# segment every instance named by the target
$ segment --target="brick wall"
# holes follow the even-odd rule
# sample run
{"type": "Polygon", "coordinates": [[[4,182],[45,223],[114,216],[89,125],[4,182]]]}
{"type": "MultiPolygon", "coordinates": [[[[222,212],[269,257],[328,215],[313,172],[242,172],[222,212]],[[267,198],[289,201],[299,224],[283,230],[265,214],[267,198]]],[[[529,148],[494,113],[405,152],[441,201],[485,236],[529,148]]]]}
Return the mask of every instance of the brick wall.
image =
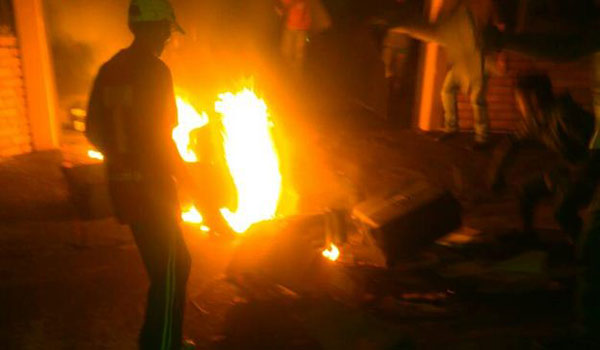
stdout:
{"type": "MultiPolygon", "coordinates": [[[[589,59],[583,59],[575,62],[565,63],[554,63],[542,60],[538,60],[514,53],[508,53],[507,74],[503,77],[492,77],[489,82],[487,98],[490,120],[492,131],[505,131],[514,129],[516,123],[520,117],[515,105],[513,88],[516,76],[520,73],[535,71],[549,74],[556,93],[568,92],[573,96],[574,100],[580,104],[587,110],[592,111],[591,81],[590,80],[591,68],[589,59]]],[[[472,110],[467,98],[460,93],[458,99],[459,121],[461,128],[470,129],[473,125],[472,110]]]]}
{"type": "Polygon", "coordinates": [[[29,124],[26,107],[26,97],[21,66],[21,62],[19,50],[16,37],[9,35],[0,35],[0,157],[5,157],[32,151],[32,143],[29,124]]]}

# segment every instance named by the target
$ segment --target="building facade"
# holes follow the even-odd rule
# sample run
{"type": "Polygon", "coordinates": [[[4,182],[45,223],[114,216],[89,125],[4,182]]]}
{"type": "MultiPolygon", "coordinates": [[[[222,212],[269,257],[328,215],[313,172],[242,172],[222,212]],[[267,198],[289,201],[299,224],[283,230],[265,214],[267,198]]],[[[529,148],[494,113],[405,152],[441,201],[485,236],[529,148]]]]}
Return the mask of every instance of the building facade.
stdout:
{"type": "Polygon", "coordinates": [[[50,53],[47,40],[41,0],[0,0],[0,158],[41,150],[58,149],[58,132],[56,122],[56,95],[50,53]]]}

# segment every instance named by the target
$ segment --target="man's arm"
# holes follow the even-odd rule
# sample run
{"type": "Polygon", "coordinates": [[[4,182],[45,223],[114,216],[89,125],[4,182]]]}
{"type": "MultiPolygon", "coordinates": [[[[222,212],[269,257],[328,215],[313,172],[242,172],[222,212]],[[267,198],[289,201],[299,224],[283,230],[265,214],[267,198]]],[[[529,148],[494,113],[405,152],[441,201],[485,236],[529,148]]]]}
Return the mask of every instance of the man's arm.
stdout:
{"type": "Polygon", "coordinates": [[[503,185],[505,171],[513,164],[520,148],[529,143],[536,140],[538,136],[531,126],[523,122],[512,135],[510,135],[501,141],[495,149],[492,155],[491,163],[488,167],[487,184],[491,189],[498,189],[503,185]]]}
{"type": "Polygon", "coordinates": [[[95,80],[93,86],[89,101],[86,121],[85,134],[90,143],[100,151],[104,153],[106,151],[104,119],[105,118],[103,104],[101,88],[101,70],[95,80]]]}
{"type": "Polygon", "coordinates": [[[430,23],[424,18],[418,18],[409,20],[400,24],[396,23],[394,27],[390,29],[390,31],[405,34],[417,40],[428,42],[439,43],[441,42],[439,35],[436,25],[430,23]]]}
{"type": "Polygon", "coordinates": [[[489,188],[496,190],[503,186],[504,178],[504,174],[507,168],[514,162],[520,143],[518,138],[510,136],[501,141],[495,149],[492,155],[491,162],[488,167],[487,184],[489,188]]]}
{"type": "Polygon", "coordinates": [[[600,37],[596,36],[596,31],[590,30],[580,34],[566,34],[562,35],[548,34],[514,33],[503,33],[492,27],[488,27],[484,33],[484,39],[487,48],[494,49],[503,49],[520,53],[533,57],[558,61],[572,61],[586,56],[600,50],[600,37]]]}

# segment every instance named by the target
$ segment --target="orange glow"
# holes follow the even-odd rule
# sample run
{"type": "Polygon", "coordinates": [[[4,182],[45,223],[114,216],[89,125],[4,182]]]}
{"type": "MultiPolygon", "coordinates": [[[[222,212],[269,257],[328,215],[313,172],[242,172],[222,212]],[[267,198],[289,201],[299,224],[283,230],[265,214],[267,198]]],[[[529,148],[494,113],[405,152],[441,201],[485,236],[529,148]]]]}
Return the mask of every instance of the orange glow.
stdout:
{"type": "Polygon", "coordinates": [[[89,150],[88,150],[87,154],[89,158],[97,160],[104,160],[104,155],[100,152],[91,149],[89,150]]]}
{"type": "MultiPolygon", "coordinates": [[[[436,84],[437,67],[440,53],[439,45],[435,43],[427,43],[425,46],[425,54],[423,59],[424,61],[422,71],[421,97],[419,103],[419,127],[423,130],[432,130],[435,125],[433,106],[437,97],[435,84],[436,84]]],[[[431,22],[437,19],[442,9],[443,0],[434,0],[430,2],[429,19],[431,22]]]]}
{"type": "Polygon", "coordinates": [[[209,120],[206,113],[199,114],[192,106],[181,97],[177,97],[176,100],[178,112],[178,125],[172,130],[172,137],[183,160],[190,163],[197,162],[198,158],[192,148],[190,135],[192,131],[202,127],[207,124],[209,120]]]}
{"type": "Polygon", "coordinates": [[[439,46],[434,43],[427,43],[425,49],[424,65],[423,69],[419,119],[419,127],[423,130],[432,130],[434,125],[433,114],[433,109],[434,99],[438,97],[435,92],[435,79],[437,71],[437,64],[439,56],[439,46]]]}
{"type": "Polygon", "coordinates": [[[329,248],[324,250],[323,249],[322,255],[328,259],[332,261],[336,261],[339,257],[340,256],[340,252],[338,248],[335,244],[331,243],[329,248]]]}
{"type": "Polygon", "coordinates": [[[430,21],[433,21],[437,19],[440,13],[444,1],[442,0],[432,0],[430,6],[429,17],[430,21]]]}
{"type": "Polygon", "coordinates": [[[249,89],[245,89],[237,93],[225,93],[220,95],[218,100],[215,104],[215,109],[222,117],[222,121],[225,157],[237,191],[237,209],[233,212],[227,208],[220,209],[222,214],[232,229],[238,233],[244,233],[252,224],[273,218],[277,209],[281,192],[282,180],[278,156],[271,131],[273,125],[269,117],[267,106],[263,100],[257,97],[255,93],[249,89]]]}

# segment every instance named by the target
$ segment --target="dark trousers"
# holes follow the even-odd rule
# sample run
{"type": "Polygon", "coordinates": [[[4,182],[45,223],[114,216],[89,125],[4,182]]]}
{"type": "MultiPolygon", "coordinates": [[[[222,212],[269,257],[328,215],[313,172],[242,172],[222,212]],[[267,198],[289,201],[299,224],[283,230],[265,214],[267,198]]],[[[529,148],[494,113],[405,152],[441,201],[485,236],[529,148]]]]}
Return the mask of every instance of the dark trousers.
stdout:
{"type": "Polygon", "coordinates": [[[165,215],[164,217],[156,217],[145,222],[141,222],[130,225],[139,251],[147,271],[150,283],[147,300],[145,320],[140,335],[139,343],[142,350],[165,350],[180,349],[182,341],[182,327],[185,302],[185,292],[190,269],[191,259],[177,221],[174,216],[165,215]]]}
{"type": "Polygon", "coordinates": [[[588,215],[588,222],[584,231],[578,242],[578,256],[579,260],[577,301],[580,320],[581,321],[587,336],[593,339],[597,342],[600,342],[600,202],[596,199],[590,207],[588,215]]]}
{"type": "Polygon", "coordinates": [[[534,231],[532,226],[534,211],[537,205],[543,198],[554,197],[556,201],[554,216],[563,231],[571,236],[572,240],[577,240],[583,226],[583,222],[579,214],[579,210],[590,203],[593,193],[593,186],[586,181],[578,179],[573,179],[566,171],[556,171],[537,176],[532,178],[521,187],[520,194],[520,212],[523,223],[523,227],[524,231],[529,232],[534,231]]]}

